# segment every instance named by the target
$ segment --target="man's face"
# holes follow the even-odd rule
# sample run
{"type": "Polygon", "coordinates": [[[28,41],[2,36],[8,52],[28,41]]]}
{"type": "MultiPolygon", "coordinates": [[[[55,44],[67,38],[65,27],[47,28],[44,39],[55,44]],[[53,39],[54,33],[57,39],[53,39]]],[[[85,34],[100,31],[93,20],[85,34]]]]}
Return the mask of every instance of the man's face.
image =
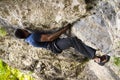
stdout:
{"type": "Polygon", "coordinates": [[[24,30],[22,30],[25,37],[26,37],[30,34],[29,33],[28,31],[23,29],[24,30]]]}

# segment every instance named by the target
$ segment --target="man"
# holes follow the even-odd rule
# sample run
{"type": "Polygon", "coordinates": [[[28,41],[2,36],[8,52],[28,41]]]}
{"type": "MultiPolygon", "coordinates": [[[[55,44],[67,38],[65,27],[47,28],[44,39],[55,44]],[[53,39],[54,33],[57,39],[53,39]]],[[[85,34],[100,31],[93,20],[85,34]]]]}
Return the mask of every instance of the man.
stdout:
{"type": "Polygon", "coordinates": [[[48,49],[52,51],[54,53],[60,53],[64,50],[69,48],[72,47],[78,51],[86,57],[90,59],[94,59],[94,61],[101,65],[103,65],[107,62],[109,61],[110,57],[111,56],[105,55],[101,56],[97,56],[95,55],[96,51],[96,50],[84,44],[81,40],[76,37],[75,37],[59,38],[60,35],[66,32],[66,30],[70,29],[72,25],[70,24],[65,25],[64,27],[57,31],[53,33],[49,33],[38,31],[30,33],[30,32],[24,29],[16,29],[15,33],[14,33],[17,38],[21,39],[25,39],[25,41],[29,43],[31,45],[35,47],[39,47],[48,49]]]}

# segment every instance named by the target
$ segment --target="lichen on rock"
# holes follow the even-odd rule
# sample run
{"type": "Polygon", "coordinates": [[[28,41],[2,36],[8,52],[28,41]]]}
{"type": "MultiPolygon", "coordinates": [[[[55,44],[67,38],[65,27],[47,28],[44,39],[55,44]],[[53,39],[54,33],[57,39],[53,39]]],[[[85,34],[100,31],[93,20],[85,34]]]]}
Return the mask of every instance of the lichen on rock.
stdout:
{"type": "Polygon", "coordinates": [[[103,54],[108,54],[112,56],[112,57],[117,56],[118,58],[120,50],[119,48],[120,46],[120,39],[119,34],[120,34],[119,30],[120,30],[119,26],[120,18],[120,1],[118,0],[0,0],[0,24],[4,27],[7,32],[7,35],[3,37],[0,37],[0,58],[6,62],[9,65],[24,71],[31,71],[33,72],[32,76],[38,80],[104,80],[102,79],[107,80],[119,80],[120,75],[116,75],[119,74],[119,68],[115,66],[113,62],[111,61],[105,66],[104,67],[100,67],[99,65],[95,63],[91,60],[84,63],[85,59],[83,56],[72,48],[68,49],[64,51],[60,54],[56,55],[47,50],[40,48],[36,48],[29,45],[22,40],[19,40],[14,37],[14,29],[19,28],[27,28],[27,27],[33,30],[35,29],[44,30],[55,30],[55,28],[59,28],[62,27],[65,22],[73,23],[73,27],[72,28],[71,33],[76,36],[88,45],[103,52],[103,54]],[[98,73],[103,70],[103,73],[98,73]]]}

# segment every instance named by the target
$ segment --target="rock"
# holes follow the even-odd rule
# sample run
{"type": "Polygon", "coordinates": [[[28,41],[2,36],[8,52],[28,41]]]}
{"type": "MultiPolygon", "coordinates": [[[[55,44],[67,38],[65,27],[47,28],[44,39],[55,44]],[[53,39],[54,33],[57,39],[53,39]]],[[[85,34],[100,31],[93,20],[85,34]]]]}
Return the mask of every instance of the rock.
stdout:
{"type": "Polygon", "coordinates": [[[46,25],[50,28],[52,28],[57,25],[58,28],[59,27],[60,26],[62,22],[67,21],[71,22],[71,21],[76,19],[85,14],[86,12],[86,5],[84,1],[72,0],[68,1],[70,0],[63,0],[61,1],[57,0],[53,1],[55,0],[49,0],[45,1],[41,0],[41,1],[38,0],[34,1],[30,0],[20,1],[18,0],[14,1],[10,1],[4,0],[6,1],[1,1],[1,6],[3,7],[0,7],[1,12],[0,15],[1,13],[1,18],[2,18],[10,23],[10,24],[15,25],[18,27],[24,27],[24,23],[26,22],[30,24],[32,24],[37,27],[37,26],[40,27],[40,25],[46,25]],[[50,24],[54,24],[54,26],[49,26],[50,24]],[[59,25],[58,27],[58,23],[59,25]]]}
{"type": "Polygon", "coordinates": [[[33,71],[32,76],[37,80],[119,80],[120,78],[119,71],[119,67],[115,66],[114,63],[113,57],[116,56],[120,56],[120,35],[119,37],[120,31],[119,25],[120,23],[120,1],[118,0],[8,0],[1,0],[0,3],[0,24],[7,30],[8,34],[4,37],[0,37],[0,58],[5,61],[5,62],[11,66],[19,69],[25,71],[33,71]],[[43,30],[55,30],[55,28],[62,27],[62,25],[66,22],[72,23],[74,24],[72,28],[72,34],[76,36],[80,39],[86,44],[96,49],[99,49],[104,54],[108,54],[112,56],[112,58],[110,62],[106,65],[102,67],[92,61],[91,60],[86,62],[84,57],[82,56],[76,51],[72,48],[68,49],[64,51],[60,54],[56,55],[47,50],[39,48],[36,48],[29,45],[22,40],[19,40],[14,37],[14,33],[13,33],[16,28],[29,28],[33,30],[36,29],[43,30]]]}
{"type": "Polygon", "coordinates": [[[92,15],[87,17],[83,19],[80,19],[82,20],[76,22],[73,26],[73,34],[74,34],[78,37],[84,42],[92,47],[97,48],[95,49],[99,49],[106,53],[110,51],[112,49],[110,49],[112,45],[109,45],[113,42],[111,42],[109,34],[105,26],[102,26],[105,24],[101,23],[104,21],[100,18],[96,16],[98,15],[92,15]]]}

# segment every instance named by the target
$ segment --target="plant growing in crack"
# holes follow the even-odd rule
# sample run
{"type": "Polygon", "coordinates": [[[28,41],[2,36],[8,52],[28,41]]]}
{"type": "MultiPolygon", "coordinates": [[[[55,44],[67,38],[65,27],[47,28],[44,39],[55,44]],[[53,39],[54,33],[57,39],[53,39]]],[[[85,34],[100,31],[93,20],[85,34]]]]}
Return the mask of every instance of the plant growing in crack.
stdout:
{"type": "Polygon", "coordinates": [[[120,67],[120,57],[114,57],[114,64],[120,67]]]}
{"type": "Polygon", "coordinates": [[[3,37],[7,35],[7,34],[6,30],[2,27],[0,27],[0,36],[3,37]]]}

